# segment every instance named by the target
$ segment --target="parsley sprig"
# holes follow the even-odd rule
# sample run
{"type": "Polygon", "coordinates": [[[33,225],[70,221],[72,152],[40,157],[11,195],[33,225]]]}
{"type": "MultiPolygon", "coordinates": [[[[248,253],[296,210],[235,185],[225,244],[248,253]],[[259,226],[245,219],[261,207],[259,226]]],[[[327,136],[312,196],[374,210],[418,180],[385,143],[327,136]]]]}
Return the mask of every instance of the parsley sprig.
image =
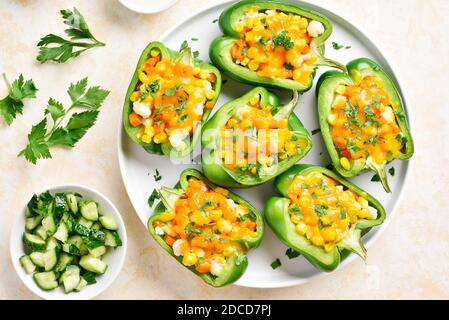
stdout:
{"type": "Polygon", "coordinates": [[[66,62],[68,59],[78,57],[80,54],[89,49],[95,47],[105,46],[105,43],[99,41],[94,37],[81,13],[74,7],[73,11],[67,9],[59,11],[65,24],[69,26],[65,31],[70,40],[64,39],[64,38],[54,34],[49,34],[40,39],[37,45],[39,48],[39,53],[37,57],[37,60],[42,63],[49,61],[52,61],[62,63],[66,62]]]}
{"type": "Polygon", "coordinates": [[[11,124],[18,114],[22,114],[24,105],[23,100],[26,98],[35,98],[38,90],[34,83],[32,79],[25,81],[23,75],[21,74],[18,79],[10,83],[7,78],[5,73],[3,77],[8,87],[9,92],[7,96],[0,100],[0,113],[3,117],[7,125],[12,125],[11,124]]]}
{"type": "Polygon", "coordinates": [[[99,109],[105,99],[109,95],[109,91],[103,89],[98,86],[87,88],[88,80],[89,79],[85,78],[70,86],[68,91],[72,104],[66,110],[61,103],[52,98],[49,99],[47,107],[44,112],[45,116],[43,120],[33,127],[28,137],[28,145],[17,156],[24,156],[29,161],[34,164],[40,159],[51,158],[50,148],[54,146],[59,146],[74,147],[77,142],[84,136],[89,128],[93,126],[99,113],[99,109]],[[47,129],[47,116],[48,114],[53,122],[51,129],[47,129]],[[73,109],[81,109],[86,111],[70,113],[73,109]],[[63,121],[70,115],[70,117],[66,125],[62,125],[63,121]]]}

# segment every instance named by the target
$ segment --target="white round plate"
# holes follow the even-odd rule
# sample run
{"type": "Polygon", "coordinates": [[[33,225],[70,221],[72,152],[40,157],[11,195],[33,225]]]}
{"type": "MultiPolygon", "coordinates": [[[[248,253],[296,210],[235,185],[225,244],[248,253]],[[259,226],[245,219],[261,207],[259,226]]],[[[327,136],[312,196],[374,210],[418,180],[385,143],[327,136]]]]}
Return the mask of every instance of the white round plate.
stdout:
{"type": "Polygon", "coordinates": [[[99,211],[114,218],[119,226],[118,233],[122,241],[122,246],[115,249],[108,249],[103,259],[107,263],[108,267],[105,273],[96,277],[97,283],[85,287],[79,292],[73,292],[66,294],[61,286],[51,291],[45,291],[39,288],[33,279],[32,275],[26,273],[20,264],[19,258],[24,255],[23,234],[25,227],[25,214],[26,204],[24,204],[22,211],[18,212],[17,217],[10,234],[10,252],[13,265],[18,275],[25,285],[34,293],[44,299],[51,300],[85,300],[93,298],[108,288],[116,278],[121,270],[126,256],[127,242],[127,235],[124,223],[119,212],[112,202],[99,192],[90,188],[79,185],[61,185],[36,192],[37,195],[48,190],[53,194],[59,192],[73,192],[81,194],[84,198],[94,200],[99,204],[99,211]]]}
{"type": "Polygon", "coordinates": [[[175,4],[178,0],[119,0],[121,4],[131,10],[139,13],[148,14],[160,12],[167,9],[175,4]]]}
{"type": "MultiPolygon", "coordinates": [[[[122,177],[131,201],[140,219],[145,226],[152,211],[147,204],[147,200],[153,189],[163,186],[173,186],[178,180],[180,172],[187,167],[201,168],[197,151],[193,156],[193,161],[182,164],[174,164],[166,157],[148,154],[142,148],[131,141],[120,123],[118,147],[119,160],[122,177]],[[157,168],[163,177],[161,181],[155,182],[153,175],[157,168]]],[[[278,240],[267,226],[262,245],[249,253],[249,266],[246,272],[235,284],[242,286],[264,288],[284,287],[306,283],[312,278],[324,273],[314,267],[302,257],[290,260],[285,255],[286,247],[278,240]],[[269,266],[277,257],[281,260],[282,266],[274,270],[269,266]]],[[[372,41],[358,28],[336,14],[316,5],[301,1],[295,1],[299,6],[317,11],[327,16],[333,22],[334,32],[326,43],[326,57],[345,63],[360,57],[367,57],[377,61],[392,78],[400,91],[401,87],[394,72],[384,56],[372,41]],[[352,47],[347,50],[333,50],[332,41],[352,47]]],[[[227,2],[204,10],[175,26],[159,39],[171,48],[177,49],[184,40],[188,40],[193,49],[199,51],[201,60],[209,61],[208,52],[211,41],[221,34],[217,21],[222,11],[232,2],[227,2]],[[190,41],[197,37],[199,41],[190,41]]],[[[385,193],[380,183],[370,182],[373,172],[367,172],[350,180],[377,198],[384,206],[387,212],[387,218],[383,225],[372,230],[363,238],[367,247],[391,221],[402,192],[410,166],[410,161],[395,161],[388,167],[395,167],[395,177],[389,176],[392,194],[385,193]]],[[[310,91],[302,95],[296,109],[297,114],[309,131],[319,128],[314,86],[310,91]]],[[[274,194],[272,181],[258,187],[235,191],[249,200],[262,212],[265,201],[274,194]]],[[[326,166],[331,163],[320,133],[313,135],[313,147],[309,154],[299,162],[326,166]]],[[[221,96],[214,110],[247,92],[251,87],[224,77],[229,80],[223,85],[221,96]]],[[[353,253],[341,263],[340,268],[357,258],[353,253]]],[[[319,77],[327,68],[319,68],[315,80],[315,84],[319,77]]],[[[407,101],[403,94],[405,107],[407,108],[407,101]]],[[[142,48],[147,44],[142,44],[142,48]]]]}

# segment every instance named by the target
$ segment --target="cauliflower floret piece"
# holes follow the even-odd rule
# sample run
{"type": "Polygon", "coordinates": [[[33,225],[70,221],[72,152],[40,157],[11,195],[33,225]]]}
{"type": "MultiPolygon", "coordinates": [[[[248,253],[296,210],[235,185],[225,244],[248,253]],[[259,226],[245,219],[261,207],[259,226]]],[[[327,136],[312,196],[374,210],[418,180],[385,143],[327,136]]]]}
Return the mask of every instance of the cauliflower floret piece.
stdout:
{"type": "Polygon", "coordinates": [[[158,235],[164,235],[164,231],[161,227],[157,226],[155,228],[155,233],[158,235]]]}
{"type": "Polygon", "coordinates": [[[184,150],[185,149],[187,145],[185,141],[184,141],[189,135],[189,131],[186,129],[175,129],[172,133],[169,138],[169,140],[172,146],[178,151],[184,150]]]}
{"type": "Polygon", "coordinates": [[[175,256],[182,256],[182,245],[184,241],[185,240],[179,239],[175,241],[172,246],[173,252],[175,256]]]}
{"type": "Polygon", "coordinates": [[[308,27],[307,28],[308,33],[311,37],[315,38],[320,36],[320,35],[324,33],[325,29],[323,24],[320,22],[314,20],[310,22],[308,27]]]}
{"type": "Polygon", "coordinates": [[[394,121],[395,119],[395,117],[393,111],[391,107],[385,107],[384,113],[383,111],[382,113],[382,117],[389,123],[394,121]]]}
{"type": "Polygon", "coordinates": [[[370,206],[368,206],[368,209],[367,207],[369,214],[369,219],[376,219],[378,214],[377,209],[374,208],[370,206]]]}
{"type": "Polygon", "coordinates": [[[197,102],[194,106],[194,112],[198,115],[203,115],[204,103],[202,102],[198,103],[197,102]]]}
{"type": "Polygon", "coordinates": [[[226,201],[228,205],[231,209],[235,211],[236,210],[236,206],[235,202],[231,199],[226,199],[226,201]]]}
{"type": "Polygon", "coordinates": [[[133,111],[144,118],[148,118],[151,114],[151,107],[139,101],[135,101],[133,104],[133,111]]]}
{"type": "Polygon", "coordinates": [[[224,259],[220,259],[214,258],[211,263],[211,274],[216,275],[214,276],[219,276],[223,271],[225,261],[224,259]]]}

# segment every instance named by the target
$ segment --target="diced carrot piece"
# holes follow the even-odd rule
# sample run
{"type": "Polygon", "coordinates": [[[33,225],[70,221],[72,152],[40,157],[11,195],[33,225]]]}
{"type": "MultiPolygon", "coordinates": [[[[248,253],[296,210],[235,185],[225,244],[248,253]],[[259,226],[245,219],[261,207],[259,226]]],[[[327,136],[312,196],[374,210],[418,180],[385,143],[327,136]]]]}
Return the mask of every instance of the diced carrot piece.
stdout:
{"type": "Polygon", "coordinates": [[[199,264],[196,269],[198,272],[203,273],[209,273],[211,270],[211,264],[208,262],[204,262],[200,264],[199,264]]]}
{"type": "Polygon", "coordinates": [[[129,116],[129,120],[130,124],[134,127],[139,126],[141,123],[142,125],[142,117],[137,114],[138,113],[132,112],[129,116]]]}
{"type": "Polygon", "coordinates": [[[214,107],[214,103],[212,101],[208,101],[205,105],[206,108],[208,109],[212,109],[214,107]]]}
{"type": "Polygon", "coordinates": [[[172,237],[168,235],[165,235],[164,240],[169,246],[172,246],[173,244],[176,240],[172,237]]]}

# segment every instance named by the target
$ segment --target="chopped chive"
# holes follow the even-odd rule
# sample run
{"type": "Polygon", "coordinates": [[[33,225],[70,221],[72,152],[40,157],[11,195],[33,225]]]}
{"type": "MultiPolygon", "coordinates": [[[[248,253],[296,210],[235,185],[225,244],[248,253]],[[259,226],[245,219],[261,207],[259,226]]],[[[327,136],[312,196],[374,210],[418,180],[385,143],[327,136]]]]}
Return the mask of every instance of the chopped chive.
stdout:
{"type": "Polygon", "coordinates": [[[280,260],[279,259],[278,257],[276,260],[271,263],[271,267],[273,270],[276,269],[282,265],[280,260]]]}
{"type": "Polygon", "coordinates": [[[317,133],[321,132],[321,129],[319,128],[312,130],[312,135],[319,134],[317,133]]]}
{"type": "Polygon", "coordinates": [[[389,172],[390,175],[393,176],[395,175],[395,168],[393,167],[391,167],[388,172],[389,172]]]}
{"type": "Polygon", "coordinates": [[[380,180],[380,178],[378,174],[375,174],[371,179],[372,182],[379,182],[380,180]]]}
{"type": "Polygon", "coordinates": [[[162,177],[159,172],[158,169],[155,169],[155,174],[153,176],[155,181],[159,181],[163,178],[162,177]]]}
{"type": "Polygon", "coordinates": [[[293,259],[299,257],[301,254],[297,251],[293,249],[289,248],[288,248],[285,253],[285,254],[289,259],[293,259]]]}

